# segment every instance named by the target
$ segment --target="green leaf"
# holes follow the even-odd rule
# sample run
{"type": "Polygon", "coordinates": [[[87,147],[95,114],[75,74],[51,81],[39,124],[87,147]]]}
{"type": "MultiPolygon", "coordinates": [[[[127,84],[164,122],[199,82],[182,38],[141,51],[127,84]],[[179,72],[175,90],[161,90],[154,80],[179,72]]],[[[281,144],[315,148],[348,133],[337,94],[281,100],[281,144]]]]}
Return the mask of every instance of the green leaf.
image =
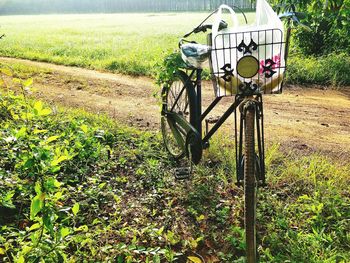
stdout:
{"type": "Polygon", "coordinates": [[[162,234],[164,230],[164,226],[161,227],[161,228],[156,231],[156,232],[159,236],[162,235],[162,234]]]}
{"type": "Polygon", "coordinates": [[[100,223],[102,222],[98,219],[94,219],[94,222],[93,220],[92,225],[95,225],[100,223]]]}
{"type": "Polygon", "coordinates": [[[24,81],[23,82],[23,86],[25,87],[29,87],[33,84],[33,80],[34,79],[30,78],[24,81]]]}
{"type": "Polygon", "coordinates": [[[23,127],[17,132],[15,137],[18,139],[25,136],[26,134],[26,127],[23,127]]]}
{"type": "Polygon", "coordinates": [[[44,109],[43,107],[43,103],[40,101],[36,101],[34,104],[33,109],[34,107],[34,114],[40,116],[46,116],[52,113],[51,109],[48,108],[44,109]]]}
{"type": "Polygon", "coordinates": [[[62,185],[61,184],[56,178],[54,181],[54,185],[57,189],[58,188],[62,185]]]}
{"type": "Polygon", "coordinates": [[[6,195],[2,197],[2,201],[0,197],[0,205],[1,205],[5,207],[12,208],[16,208],[14,204],[13,206],[12,199],[13,195],[14,197],[15,191],[9,191],[6,195]]]}
{"type": "Polygon", "coordinates": [[[25,263],[25,258],[22,256],[20,256],[17,261],[17,263],[25,263]]]}
{"type": "Polygon", "coordinates": [[[196,218],[197,221],[201,221],[205,219],[205,216],[203,214],[197,217],[196,218]]]}
{"type": "Polygon", "coordinates": [[[104,186],[106,185],[106,182],[99,184],[99,186],[97,186],[101,189],[105,187],[104,186]]]}
{"type": "Polygon", "coordinates": [[[41,116],[46,116],[51,114],[52,112],[52,110],[48,108],[41,110],[39,114],[41,116]]]}
{"type": "Polygon", "coordinates": [[[14,83],[21,84],[22,83],[21,79],[17,78],[13,78],[12,80],[14,83]]]}
{"type": "Polygon", "coordinates": [[[13,74],[11,70],[7,68],[2,68],[0,69],[2,73],[6,75],[11,77],[12,75],[13,77],[13,74]]]}
{"type": "Polygon", "coordinates": [[[44,225],[49,232],[52,238],[53,236],[54,238],[54,228],[53,230],[54,225],[53,225],[55,220],[55,216],[53,212],[51,211],[46,211],[44,212],[43,221],[44,225]]]}
{"type": "Polygon", "coordinates": [[[43,103],[40,101],[36,101],[34,104],[33,108],[38,112],[40,112],[41,111],[43,107],[43,103]]]}
{"type": "Polygon", "coordinates": [[[160,260],[160,256],[156,254],[157,255],[154,255],[153,259],[153,263],[160,263],[161,261],[160,260]]]}
{"type": "Polygon", "coordinates": [[[36,182],[34,189],[38,196],[39,195],[42,193],[41,188],[41,184],[38,182],[36,182]]]}
{"type": "Polygon", "coordinates": [[[5,202],[11,201],[11,200],[15,193],[15,191],[9,191],[5,196],[4,198],[3,196],[3,201],[7,201],[5,202]]]}
{"type": "Polygon", "coordinates": [[[61,227],[60,234],[62,239],[69,235],[70,233],[70,229],[65,227],[63,227],[62,229],[61,227]]]}
{"type": "Polygon", "coordinates": [[[47,144],[48,143],[52,142],[57,140],[60,136],[52,136],[46,139],[47,144]]]}
{"type": "Polygon", "coordinates": [[[35,162],[36,161],[32,158],[28,158],[25,162],[24,164],[24,168],[30,168],[34,166],[35,162]]]}
{"type": "Polygon", "coordinates": [[[34,218],[42,209],[44,205],[45,195],[45,193],[41,193],[40,195],[35,196],[32,200],[31,204],[31,208],[30,215],[31,219],[35,219],[34,218]]]}
{"type": "Polygon", "coordinates": [[[39,134],[48,132],[49,131],[44,129],[44,130],[35,129],[33,132],[35,134],[39,134]]]}
{"type": "Polygon", "coordinates": [[[75,216],[76,216],[79,211],[80,207],[79,203],[75,203],[73,207],[72,206],[72,211],[75,216]]]}
{"type": "Polygon", "coordinates": [[[0,247],[0,255],[4,255],[6,253],[5,249],[4,249],[0,247]]]}
{"type": "MultiPolygon", "coordinates": [[[[63,195],[63,192],[57,192],[57,194],[56,192],[54,196],[55,198],[55,199],[59,200],[59,198],[60,200],[63,195]]],[[[55,187],[59,187],[61,186],[57,186],[55,187]]],[[[59,184],[61,185],[60,182],[59,184]]]]}
{"type": "Polygon", "coordinates": [[[25,255],[29,253],[32,249],[32,247],[25,245],[25,247],[24,245],[21,252],[23,256],[24,255],[25,255]]]}
{"type": "Polygon", "coordinates": [[[83,231],[83,232],[87,232],[88,230],[88,226],[87,225],[83,225],[79,227],[74,229],[76,232],[83,231]]]}
{"type": "Polygon", "coordinates": [[[63,161],[70,159],[66,156],[60,156],[59,158],[52,161],[51,164],[52,166],[56,166],[63,161]]]}
{"type": "Polygon", "coordinates": [[[60,187],[61,184],[58,182],[56,178],[51,177],[45,180],[47,181],[44,182],[44,186],[47,191],[52,192],[55,190],[56,190],[56,188],[60,187]]]}
{"type": "Polygon", "coordinates": [[[82,125],[80,126],[82,127],[80,127],[85,134],[88,132],[88,126],[84,124],[82,125]]]}
{"type": "Polygon", "coordinates": [[[29,228],[29,231],[35,230],[39,228],[40,228],[41,225],[38,223],[34,224],[29,228]]]}
{"type": "MultiPolygon", "coordinates": [[[[90,238],[86,238],[80,243],[81,247],[85,247],[86,244],[92,244],[93,242],[94,241],[90,238]]],[[[124,263],[124,261],[122,262],[124,263]]]]}
{"type": "Polygon", "coordinates": [[[197,263],[202,263],[202,260],[199,258],[194,256],[190,256],[189,255],[188,260],[190,260],[190,262],[197,263]]]}

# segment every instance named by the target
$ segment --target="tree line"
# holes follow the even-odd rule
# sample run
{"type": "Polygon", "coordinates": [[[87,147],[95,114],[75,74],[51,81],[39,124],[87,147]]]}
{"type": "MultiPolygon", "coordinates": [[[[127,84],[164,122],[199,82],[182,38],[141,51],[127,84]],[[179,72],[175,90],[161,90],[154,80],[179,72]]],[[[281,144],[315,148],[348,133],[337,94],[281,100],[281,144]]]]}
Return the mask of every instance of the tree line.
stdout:
{"type": "Polygon", "coordinates": [[[52,13],[96,13],[131,12],[150,12],[183,11],[208,11],[214,9],[223,3],[233,6],[237,6],[244,9],[252,9],[253,7],[252,0],[151,0],[98,0],[100,1],[92,0],[21,0],[0,0],[0,14],[29,14],[52,13]]]}

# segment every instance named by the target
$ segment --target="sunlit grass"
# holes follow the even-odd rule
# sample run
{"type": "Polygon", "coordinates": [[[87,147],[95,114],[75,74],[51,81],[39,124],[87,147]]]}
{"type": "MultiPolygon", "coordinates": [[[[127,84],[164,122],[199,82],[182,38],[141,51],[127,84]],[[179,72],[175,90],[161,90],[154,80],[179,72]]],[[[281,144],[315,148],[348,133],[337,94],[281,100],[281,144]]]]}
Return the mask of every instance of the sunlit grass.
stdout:
{"type": "MultiPolygon", "coordinates": [[[[156,63],[161,62],[165,55],[177,48],[178,41],[183,35],[201,22],[208,15],[204,13],[162,13],[160,14],[100,14],[78,15],[50,15],[28,16],[6,16],[0,17],[1,32],[5,32],[6,36],[0,43],[0,55],[37,60],[96,69],[139,75],[154,75],[156,63]]],[[[253,21],[254,13],[247,14],[249,20],[253,21]]],[[[205,42],[205,34],[196,39],[205,42]]],[[[239,18],[243,21],[241,14],[239,18]]]]}

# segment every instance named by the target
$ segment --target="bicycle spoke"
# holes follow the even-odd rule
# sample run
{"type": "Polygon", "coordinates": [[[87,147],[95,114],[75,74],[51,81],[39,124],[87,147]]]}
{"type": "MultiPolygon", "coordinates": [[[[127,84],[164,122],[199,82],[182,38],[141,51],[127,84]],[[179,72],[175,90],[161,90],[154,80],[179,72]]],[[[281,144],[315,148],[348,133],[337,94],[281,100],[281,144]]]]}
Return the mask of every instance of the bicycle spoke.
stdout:
{"type": "Polygon", "coordinates": [[[181,127],[181,126],[176,123],[176,125],[175,123],[176,127],[181,134],[182,134],[185,138],[187,133],[186,130],[181,127]]]}
{"type": "Polygon", "coordinates": [[[176,97],[172,89],[170,89],[170,90],[172,97],[174,100],[171,101],[173,102],[169,105],[173,105],[174,101],[175,103],[176,97]]]}
{"type": "Polygon", "coordinates": [[[169,119],[167,119],[167,121],[170,127],[176,141],[182,150],[183,149],[185,148],[185,145],[183,137],[182,138],[181,134],[175,126],[173,122],[169,119]]]}

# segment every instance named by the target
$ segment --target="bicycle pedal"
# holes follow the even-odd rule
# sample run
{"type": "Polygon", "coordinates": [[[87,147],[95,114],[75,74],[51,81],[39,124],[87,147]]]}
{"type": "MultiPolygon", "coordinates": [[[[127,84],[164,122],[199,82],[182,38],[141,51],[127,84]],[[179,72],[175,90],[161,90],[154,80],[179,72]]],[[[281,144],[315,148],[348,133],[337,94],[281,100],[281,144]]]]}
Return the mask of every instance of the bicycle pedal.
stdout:
{"type": "Polygon", "coordinates": [[[189,167],[179,167],[181,168],[176,168],[175,171],[175,178],[178,180],[184,180],[190,178],[191,174],[191,168],[189,167]]]}

